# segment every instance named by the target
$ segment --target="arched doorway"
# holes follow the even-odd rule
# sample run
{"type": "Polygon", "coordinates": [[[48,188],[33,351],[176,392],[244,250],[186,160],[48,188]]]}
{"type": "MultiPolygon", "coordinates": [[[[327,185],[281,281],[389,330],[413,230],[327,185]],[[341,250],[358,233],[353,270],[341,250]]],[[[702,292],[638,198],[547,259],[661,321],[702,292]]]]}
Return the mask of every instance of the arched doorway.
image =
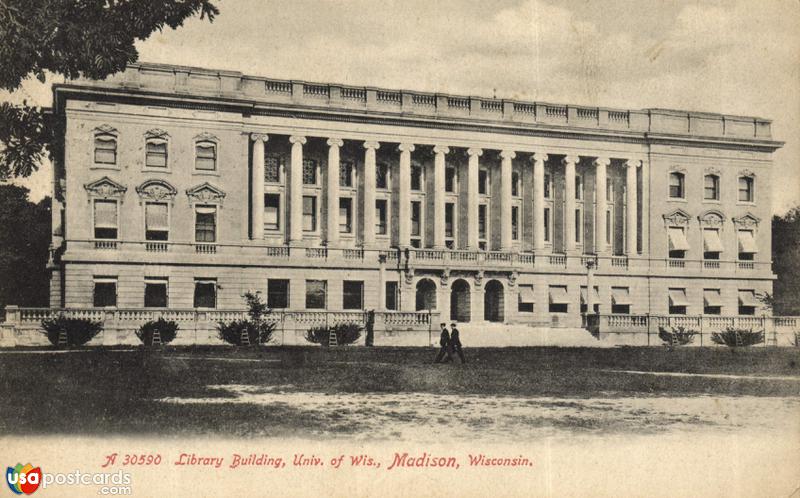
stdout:
{"type": "Polygon", "coordinates": [[[497,280],[491,280],[486,283],[484,290],[484,320],[492,322],[504,322],[504,292],[503,285],[497,280]]]}
{"type": "Polygon", "coordinates": [[[471,297],[469,284],[463,279],[456,279],[451,286],[450,307],[450,319],[459,322],[469,322],[471,317],[471,308],[470,304],[471,297]]]}
{"type": "Polygon", "coordinates": [[[416,286],[416,311],[433,310],[437,310],[437,291],[436,284],[430,279],[424,278],[419,280],[416,286]]]}

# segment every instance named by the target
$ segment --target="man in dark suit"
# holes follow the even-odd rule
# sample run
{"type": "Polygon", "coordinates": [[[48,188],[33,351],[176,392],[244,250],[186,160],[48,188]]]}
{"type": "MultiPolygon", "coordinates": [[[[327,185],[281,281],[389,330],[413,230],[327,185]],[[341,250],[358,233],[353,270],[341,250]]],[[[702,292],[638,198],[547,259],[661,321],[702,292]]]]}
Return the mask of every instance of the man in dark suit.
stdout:
{"type": "Polygon", "coordinates": [[[453,361],[452,355],[450,349],[450,337],[449,333],[447,329],[446,323],[441,323],[440,349],[435,359],[435,363],[441,363],[446,354],[448,360],[444,360],[449,362],[453,361]]]}
{"type": "Polygon", "coordinates": [[[456,327],[456,323],[451,323],[450,343],[451,352],[457,353],[463,365],[465,362],[465,357],[463,353],[459,330],[456,327]]]}

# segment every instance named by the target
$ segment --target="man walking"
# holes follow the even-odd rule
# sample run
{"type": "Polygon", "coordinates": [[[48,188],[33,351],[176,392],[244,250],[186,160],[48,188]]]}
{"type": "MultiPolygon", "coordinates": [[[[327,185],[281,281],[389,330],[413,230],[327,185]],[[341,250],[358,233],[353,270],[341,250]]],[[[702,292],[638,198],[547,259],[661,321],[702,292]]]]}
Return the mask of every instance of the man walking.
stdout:
{"type": "Polygon", "coordinates": [[[463,353],[459,330],[456,327],[456,323],[451,323],[450,343],[451,352],[457,353],[463,365],[465,362],[465,357],[463,353]]]}
{"type": "Polygon", "coordinates": [[[441,330],[440,339],[440,349],[435,359],[435,363],[441,363],[445,355],[447,356],[447,361],[453,361],[452,355],[450,351],[450,337],[449,333],[447,329],[446,323],[440,323],[441,330]]]}

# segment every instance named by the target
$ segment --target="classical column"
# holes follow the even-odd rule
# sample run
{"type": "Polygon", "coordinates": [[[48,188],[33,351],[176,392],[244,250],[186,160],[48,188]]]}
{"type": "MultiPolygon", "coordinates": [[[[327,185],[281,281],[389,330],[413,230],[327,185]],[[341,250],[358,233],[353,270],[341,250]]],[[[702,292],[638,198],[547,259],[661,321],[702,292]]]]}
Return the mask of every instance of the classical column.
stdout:
{"type": "Polygon", "coordinates": [[[445,205],[444,201],[445,181],[445,155],[450,152],[448,147],[440,145],[436,145],[433,150],[435,154],[434,167],[434,229],[433,244],[434,248],[443,249],[445,246],[445,205]]]}
{"type": "Polygon", "coordinates": [[[565,179],[564,216],[565,232],[565,249],[567,253],[571,253],[575,251],[576,247],[575,204],[576,192],[576,175],[575,170],[578,157],[569,155],[563,159],[565,179]]]}
{"type": "Polygon", "coordinates": [[[548,155],[544,153],[534,153],[533,158],[534,165],[533,172],[534,210],[534,225],[533,229],[534,237],[534,245],[533,247],[535,252],[541,252],[544,248],[544,228],[544,168],[545,170],[544,162],[548,159],[548,155]]]}
{"type": "Polygon", "coordinates": [[[268,139],[268,134],[261,134],[255,133],[250,135],[253,142],[253,153],[251,179],[251,240],[261,240],[264,236],[264,191],[265,169],[265,157],[264,153],[265,143],[268,139]]]}
{"type": "Polygon", "coordinates": [[[330,138],[326,141],[329,147],[328,156],[327,189],[327,237],[326,242],[328,247],[333,247],[339,242],[339,180],[340,158],[340,147],[343,146],[343,140],[338,138],[330,138]]]}
{"type": "Polygon", "coordinates": [[[376,151],[379,147],[379,143],[375,141],[366,141],[364,144],[365,151],[364,170],[364,195],[363,218],[364,222],[363,243],[365,247],[372,247],[375,243],[375,198],[376,176],[376,151]]]}
{"type": "Polygon", "coordinates": [[[637,169],[641,163],[641,160],[629,159],[626,163],[626,226],[627,252],[628,256],[635,256],[637,253],[637,206],[638,202],[637,191],[637,169]]]}
{"type": "Polygon", "coordinates": [[[501,164],[501,183],[500,195],[501,213],[500,225],[501,231],[501,245],[500,249],[507,251],[511,249],[512,241],[511,205],[512,161],[515,156],[515,152],[510,150],[503,150],[500,155],[502,159],[501,164]]]}
{"type": "Polygon", "coordinates": [[[595,236],[594,241],[595,249],[595,253],[599,255],[604,254],[607,250],[606,233],[607,229],[606,224],[607,198],[606,200],[607,185],[607,174],[606,169],[610,162],[609,158],[605,157],[597,157],[594,162],[596,168],[595,183],[595,236]]]}
{"type": "Polygon", "coordinates": [[[479,158],[482,154],[482,149],[478,148],[470,148],[467,152],[469,157],[468,164],[467,187],[468,192],[467,213],[468,220],[467,227],[467,248],[474,251],[479,249],[478,217],[479,195],[478,191],[479,187],[479,158]]]}
{"type": "Polygon", "coordinates": [[[289,140],[292,145],[290,165],[290,188],[289,190],[290,218],[289,244],[293,245],[300,245],[303,240],[302,218],[303,214],[303,146],[307,141],[305,136],[290,136],[289,140]]]}
{"type": "Polygon", "coordinates": [[[410,211],[411,153],[415,148],[413,144],[405,143],[401,143],[398,148],[400,152],[399,169],[399,190],[398,245],[403,248],[410,247],[410,234],[411,216],[410,211]]]}

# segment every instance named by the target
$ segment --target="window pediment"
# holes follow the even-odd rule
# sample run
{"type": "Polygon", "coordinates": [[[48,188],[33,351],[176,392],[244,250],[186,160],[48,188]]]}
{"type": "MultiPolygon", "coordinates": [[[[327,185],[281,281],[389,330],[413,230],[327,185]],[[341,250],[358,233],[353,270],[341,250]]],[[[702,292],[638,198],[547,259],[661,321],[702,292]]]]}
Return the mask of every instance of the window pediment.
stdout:
{"type": "Polygon", "coordinates": [[[118,183],[106,176],[98,180],[84,185],[91,198],[102,199],[122,199],[128,188],[118,183]]]}
{"type": "Polygon", "coordinates": [[[665,225],[670,226],[688,226],[690,219],[690,215],[681,209],[677,209],[667,214],[663,215],[665,225]]]}
{"type": "Polygon", "coordinates": [[[738,229],[739,228],[752,229],[756,228],[761,220],[753,214],[748,212],[744,215],[740,217],[735,218],[731,219],[738,229]]]}
{"type": "Polygon", "coordinates": [[[218,143],[219,141],[218,137],[208,132],[201,132],[192,139],[196,142],[209,142],[218,143]]]}
{"type": "Polygon", "coordinates": [[[145,139],[156,139],[167,140],[169,139],[169,135],[166,131],[161,129],[156,128],[148,130],[145,134],[145,139]]]}
{"type": "Polygon", "coordinates": [[[710,210],[705,212],[698,216],[698,220],[702,226],[717,228],[721,227],[723,225],[725,217],[720,211],[714,210],[710,210]]]}
{"type": "Polygon", "coordinates": [[[754,178],[756,177],[756,173],[749,169],[743,169],[738,172],[740,177],[745,177],[754,178]]]}
{"type": "Polygon", "coordinates": [[[138,194],[143,201],[161,201],[166,200],[173,201],[177,193],[177,189],[167,182],[163,180],[154,179],[146,181],[136,188],[138,194]]]}
{"type": "Polygon", "coordinates": [[[112,135],[116,137],[118,134],[118,130],[110,125],[106,124],[102,124],[94,128],[95,134],[101,134],[112,135]]]}
{"type": "Polygon", "coordinates": [[[198,203],[209,203],[222,204],[222,203],[227,193],[209,183],[205,181],[205,183],[198,185],[187,190],[186,193],[191,204],[198,203]]]}

